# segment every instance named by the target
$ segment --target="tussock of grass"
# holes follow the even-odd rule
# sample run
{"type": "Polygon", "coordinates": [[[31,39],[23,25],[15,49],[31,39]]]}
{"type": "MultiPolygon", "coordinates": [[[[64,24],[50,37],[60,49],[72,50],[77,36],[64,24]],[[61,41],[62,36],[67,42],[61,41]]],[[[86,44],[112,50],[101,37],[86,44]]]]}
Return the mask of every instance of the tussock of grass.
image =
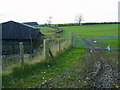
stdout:
{"type": "Polygon", "coordinates": [[[76,49],[72,48],[68,50],[63,53],[59,54],[59,56],[55,57],[52,59],[48,60],[45,62],[38,62],[34,64],[25,63],[24,70],[22,70],[20,66],[14,66],[13,70],[11,71],[13,72],[7,73],[3,73],[3,87],[8,87],[6,88],[10,87],[14,88],[18,87],[22,87],[26,88],[30,87],[34,87],[39,84],[40,84],[45,80],[56,77],[59,74],[63,72],[73,66],[77,63],[79,58],[83,55],[84,51],[84,49],[76,49]]]}

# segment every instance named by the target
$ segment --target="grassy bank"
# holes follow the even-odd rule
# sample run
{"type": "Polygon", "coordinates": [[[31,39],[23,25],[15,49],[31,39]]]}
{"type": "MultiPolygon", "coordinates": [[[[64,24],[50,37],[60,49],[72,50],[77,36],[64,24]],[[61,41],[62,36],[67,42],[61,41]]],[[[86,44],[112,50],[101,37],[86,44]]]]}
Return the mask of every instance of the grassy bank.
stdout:
{"type": "Polygon", "coordinates": [[[64,72],[75,65],[77,62],[78,64],[78,60],[84,53],[84,49],[77,49],[71,48],[53,59],[48,60],[45,62],[30,64],[25,64],[24,69],[25,70],[21,70],[20,66],[15,66],[11,72],[9,73],[3,73],[3,87],[8,88],[8,87],[11,88],[16,88],[20,87],[21,88],[36,87],[36,85],[40,85],[45,82],[47,81],[45,80],[51,80],[53,78],[57,77],[60,73],[64,72]]]}

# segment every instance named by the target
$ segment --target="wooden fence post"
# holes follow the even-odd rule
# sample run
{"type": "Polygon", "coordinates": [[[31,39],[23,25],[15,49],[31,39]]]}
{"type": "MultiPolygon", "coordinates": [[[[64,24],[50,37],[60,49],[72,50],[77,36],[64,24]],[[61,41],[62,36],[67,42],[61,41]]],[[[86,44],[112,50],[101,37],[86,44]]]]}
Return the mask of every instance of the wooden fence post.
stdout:
{"type": "Polygon", "coordinates": [[[44,50],[43,48],[44,59],[47,60],[49,56],[49,43],[47,39],[44,39],[44,50]]]}
{"type": "Polygon", "coordinates": [[[21,64],[21,68],[24,69],[24,49],[23,42],[20,42],[20,56],[21,64]]]}
{"type": "Polygon", "coordinates": [[[43,42],[44,46],[43,52],[44,56],[45,61],[46,59],[46,40],[45,38],[43,42]]]}

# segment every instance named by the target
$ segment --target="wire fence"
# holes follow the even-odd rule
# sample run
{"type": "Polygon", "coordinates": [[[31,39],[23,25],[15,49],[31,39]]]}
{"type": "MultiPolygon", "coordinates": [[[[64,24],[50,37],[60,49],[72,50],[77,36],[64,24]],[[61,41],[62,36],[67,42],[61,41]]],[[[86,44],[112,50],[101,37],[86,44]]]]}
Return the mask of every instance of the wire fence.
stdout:
{"type": "MultiPolygon", "coordinates": [[[[92,49],[92,47],[97,48],[95,49],[99,49],[116,50],[120,50],[120,48],[118,46],[119,42],[120,44],[119,37],[117,36],[105,36],[89,35],[72,35],[72,37],[70,36],[69,38],[65,38],[63,39],[59,37],[60,38],[55,37],[57,38],[53,37],[44,39],[43,42],[42,47],[40,47],[34,50],[34,53],[30,54],[24,54],[24,62],[26,63],[30,63],[41,62],[46,60],[50,60],[49,59],[56,56],[60,53],[64,51],[72,46],[74,48],[85,48],[92,49]],[[89,43],[87,43],[88,41],[89,43]],[[90,45],[88,44],[90,43],[90,45]]],[[[11,55],[3,55],[2,58],[2,70],[7,72],[11,70],[14,65],[20,65],[21,63],[21,58],[20,54],[13,54],[11,55]]]]}
{"type": "MultiPolygon", "coordinates": [[[[56,56],[60,53],[64,51],[69,48],[70,48],[71,44],[71,37],[63,39],[59,38],[55,39],[49,38],[44,39],[44,44],[43,42],[42,47],[40,47],[34,50],[34,53],[28,54],[24,54],[24,62],[26,63],[30,63],[41,62],[56,56]]],[[[7,72],[11,71],[13,66],[16,65],[20,65],[21,63],[21,58],[20,54],[13,54],[11,55],[3,55],[2,58],[2,68],[3,72],[7,72]]],[[[23,46],[24,48],[24,45],[23,46]]]]}

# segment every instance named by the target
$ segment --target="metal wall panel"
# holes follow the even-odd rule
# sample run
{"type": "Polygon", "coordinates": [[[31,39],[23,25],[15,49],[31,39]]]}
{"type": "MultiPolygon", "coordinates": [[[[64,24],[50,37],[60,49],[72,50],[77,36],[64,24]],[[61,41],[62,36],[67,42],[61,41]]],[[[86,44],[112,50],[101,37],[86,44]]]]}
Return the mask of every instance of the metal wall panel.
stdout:
{"type": "Polygon", "coordinates": [[[13,22],[7,22],[2,24],[3,26],[3,30],[2,35],[3,33],[3,39],[31,39],[29,38],[36,39],[38,37],[40,30],[35,28],[30,27],[19,23],[13,22]]]}

